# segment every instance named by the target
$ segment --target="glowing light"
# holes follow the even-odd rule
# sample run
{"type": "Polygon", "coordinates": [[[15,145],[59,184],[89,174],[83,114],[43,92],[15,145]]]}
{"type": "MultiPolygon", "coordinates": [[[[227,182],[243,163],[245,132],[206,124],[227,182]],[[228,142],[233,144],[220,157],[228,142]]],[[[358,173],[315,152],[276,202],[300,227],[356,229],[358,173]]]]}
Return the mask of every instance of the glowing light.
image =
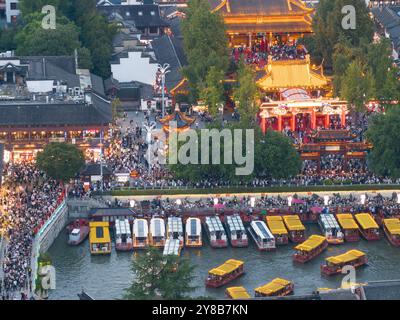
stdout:
{"type": "Polygon", "coordinates": [[[291,207],[293,198],[291,197],[293,196],[289,196],[287,200],[288,200],[288,206],[291,207]]]}
{"type": "Polygon", "coordinates": [[[181,199],[177,199],[176,202],[176,203],[179,207],[182,203],[181,199]]]}
{"type": "Polygon", "coordinates": [[[130,200],[129,204],[130,202],[130,205],[131,208],[135,207],[135,203],[136,205],[135,200],[130,200]]]}

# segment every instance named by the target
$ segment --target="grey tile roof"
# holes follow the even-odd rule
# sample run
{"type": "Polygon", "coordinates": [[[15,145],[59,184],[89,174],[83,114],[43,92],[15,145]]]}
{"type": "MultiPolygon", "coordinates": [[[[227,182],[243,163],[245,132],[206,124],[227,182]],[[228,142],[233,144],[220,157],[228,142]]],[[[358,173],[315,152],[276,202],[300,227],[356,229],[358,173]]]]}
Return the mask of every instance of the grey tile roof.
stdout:
{"type": "Polygon", "coordinates": [[[11,126],[40,126],[63,125],[103,125],[111,122],[112,117],[110,104],[105,102],[98,98],[92,97],[93,105],[69,103],[50,103],[46,104],[42,103],[24,102],[0,103],[0,126],[6,127],[11,126]]]}
{"type": "Polygon", "coordinates": [[[118,20],[119,22],[122,18],[122,21],[132,22],[132,25],[138,28],[149,27],[167,27],[169,24],[163,19],[160,16],[159,6],[154,4],[145,4],[141,5],[130,5],[98,6],[97,9],[111,21],[118,20]]]}
{"type": "Polygon", "coordinates": [[[166,63],[170,64],[170,72],[166,76],[166,85],[168,89],[172,89],[181,81],[183,77],[181,71],[183,64],[179,58],[178,51],[175,45],[180,43],[176,38],[173,42],[173,38],[168,35],[165,35],[157,39],[152,42],[152,46],[154,50],[157,61],[159,63],[162,65],[166,63]]]}

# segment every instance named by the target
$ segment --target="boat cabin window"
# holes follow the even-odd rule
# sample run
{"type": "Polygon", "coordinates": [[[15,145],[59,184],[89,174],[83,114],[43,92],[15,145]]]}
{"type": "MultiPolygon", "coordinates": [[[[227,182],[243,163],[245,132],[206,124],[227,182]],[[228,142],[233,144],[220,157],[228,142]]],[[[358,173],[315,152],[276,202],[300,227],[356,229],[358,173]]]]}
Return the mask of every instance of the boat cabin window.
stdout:
{"type": "Polygon", "coordinates": [[[96,227],[96,238],[103,238],[104,236],[104,231],[102,227],[96,227]]]}

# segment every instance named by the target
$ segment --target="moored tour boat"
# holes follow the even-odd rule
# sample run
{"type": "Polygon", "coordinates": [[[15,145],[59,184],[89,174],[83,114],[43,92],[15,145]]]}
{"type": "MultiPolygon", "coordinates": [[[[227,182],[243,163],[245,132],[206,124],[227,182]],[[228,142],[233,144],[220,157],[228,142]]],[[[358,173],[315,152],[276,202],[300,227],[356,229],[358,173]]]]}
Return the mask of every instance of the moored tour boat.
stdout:
{"type": "Polygon", "coordinates": [[[184,236],[182,220],[180,217],[168,217],[167,224],[167,239],[174,239],[179,240],[179,243],[181,247],[183,247],[184,241],[184,236]]]}
{"type": "Polygon", "coordinates": [[[400,219],[398,218],[392,218],[390,219],[384,219],[383,222],[383,228],[386,235],[390,243],[395,246],[398,247],[400,246],[400,219]]]}
{"type": "Polygon", "coordinates": [[[290,281],[284,279],[278,278],[276,278],[269,283],[255,289],[255,297],[261,297],[282,296],[286,296],[292,294],[294,290],[294,283],[290,281]]]}
{"type": "Polygon", "coordinates": [[[163,253],[164,256],[180,256],[182,248],[182,247],[179,240],[178,239],[168,238],[165,242],[163,253]]]}
{"type": "Polygon", "coordinates": [[[67,228],[68,236],[68,243],[69,245],[73,245],[75,246],[80,244],[88,237],[90,229],[89,228],[89,224],[87,220],[82,219],[78,219],[69,224],[67,228]]]}
{"type": "Polygon", "coordinates": [[[334,215],[333,214],[325,213],[327,214],[321,213],[318,220],[318,223],[329,244],[333,244],[335,245],[344,243],[344,235],[334,215]]]}
{"type": "Polygon", "coordinates": [[[133,225],[132,231],[133,247],[135,249],[145,249],[147,248],[149,244],[149,240],[148,235],[149,235],[148,226],[148,221],[145,219],[135,219],[133,225]]]}
{"type": "Polygon", "coordinates": [[[228,237],[233,248],[234,247],[247,247],[248,245],[248,239],[245,227],[244,226],[242,220],[239,215],[235,214],[236,215],[228,216],[226,218],[226,222],[228,234],[228,237]]]}
{"type": "Polygon", "coordinates": [[[92,255],[107,254],[111,254],[111,240],[109,228],[109,222],[89,222],[90,231],[89,236],[90,247],[90,251],[92,255]]]}
{"type": "Polygon", "coordinates": [[[276,245],[284,245],[288,244],[289,239],[288,234],[288,232],[284,224],[283,219],[281,216],[268,216],[267,215],[266,220],[268,227],[275,238],[276,245]]]}
{"type": "Polygon", "coordinates": [[[312,235],[304,242],[298,245],[294,249],[297,251],[292,255],[293,261],[303,263],[307,262],[311,260],[323,252],[327,247],[328,243],[325,237],[317,235],[312,235]]]}
{"type": "Polygon", "coordinates": [[[355,242],[360,240],[360,237],[359,228],[355,220],[354,219],[353,215],[349,214],[337,214],[336,216],[337,220],[343,231],[345,241],[350,242],[355,242]]]}
{"type": "Polygon", "coordinates": [[[228,246],[227,236],[224,228],[219,217],[215,216],[207,216],[205,220],[205,227],[207,235],[208,235],[211,247],[216,248],[224,248],[228,246]]]}
{"type": "Polygon", "coordinates": [[[239,260],[230,259],[223,264],[209,271],[207,279],[205,280],[205,284],[207,287],[211,287],[215,288],[220,287],[234,280],[240,276],[244,274],[244,262],[239,260]]]}
{"type": "Polygon", "coordinates": [[[380,234],[379,227],[375,220],[373,218],[369,213],[361,213],[355,215],[355,218],[358,223],[360,227],[360,231],[364,238],[369,241],[378,240],[380,239],[380,234]]]}
{"type": "Polygon", "coordinates": [[[227,288],[225,292],[227,296],[231,299],[236,300],[250,299],[251,297],[250,295],[244,287],[238,286],[240,287],[231,287],[227,288]]]}
{"type": "Polygon", "coordinates": [[[191,218],[193,217],[186,219],[186,233],[185,246],[188,247],[202,247],[202,235],[201,222],[199,218],[191,218]]]}
{"type": "Polygon", "coordinates": [[[274,236],[263,221],[252,221],[250,224],[249,231],[259,250],[264,251],[270,251],[276,249],[276,245],[274,236]]]}
{"type": "Polygon", "coordinates": [[[292,242],[297,243],[305,241],[306,237],[305,234],[305,230],[306,230],[298,215],[286,215],[282,217],[284,218],[283,219],[286,227],[289,233],[289,238],[292,242]]]}
{"type": "Polygon", "coordinates": [[[117,219],[116,221],[115,219],[115,238],[116,250],[119,251],[129,251],[133,249],[133,245],[132,236],[128,219],[121,220],[117,219]]]}
{"type": "Polygon", "coordinates": [[[164,247],[165,243],[165,224],[164,219],[160,218],[153,218],[150,220],[149,241],[149,245],[153,247],[160,248],[164,247]]]}
{"type": "Polygon", "coordinates": [[[321,265],[321,273],[329,276],[330,275],[337,274],[341,273],[343,267],[349,265],[353,266],[355,268],[359,267],[366,264],[368,262],[366,254],[364,252],[357,250],[352,250],[340,255],[326,258],[326,264],[321,265]]]}

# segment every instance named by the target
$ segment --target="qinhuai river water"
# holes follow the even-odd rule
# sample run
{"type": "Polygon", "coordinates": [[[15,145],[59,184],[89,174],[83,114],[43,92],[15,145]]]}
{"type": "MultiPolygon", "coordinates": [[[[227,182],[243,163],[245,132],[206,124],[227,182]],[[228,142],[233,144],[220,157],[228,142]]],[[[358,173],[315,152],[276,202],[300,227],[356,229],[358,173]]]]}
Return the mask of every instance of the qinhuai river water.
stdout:
{"type": "MultiPolygon", "coordinates": [[[[268,282],[277,277],[281,277],[295,282],[295,294],[308,294],[317,288],[325,287],[330,288],[340,287],[342,275],[327,278],[320,275],[320,265],[327,256],[340,254],[352,248],[358,249],[367,253],[369,260],[368,265],[357,270],[357,282],[396,279],[400,279],[400,248],[392,247],[385,238],[376,242],[369,242],[362,240],[357,243],[346,243],[340,246],[331,246],[321,255],[305,265],[292,263],[291,257],[294,245],[281,246],[274,252],[259,252],[252,241],[248,248],[238,248],[212,249],[207,242],[202,249],[183,249],[182,255],[190,259],[195,268],[195,278],[193,284],[198,287],[192,296],[207,296],[219,299],[225,298],[224,291],[226,287],[215,289],[205,288],[204,283],[208,270],[231,258],[239,259],[245,261],[245,268],[246,274],[233,282],[228,286],[244,286],[252,296],[255,288],[268,282]]],[[[50,299],[78,299],[77,294],[83,289],[95,299],[120,299],[134,276],[131,270],[131,262],[138,253],[118,252],[114,250],[110,256],[90,256],[88,241],[77,247],[71,247],[66,244],[67,236],[63,231],[49,250],[56,272],[56,290],[51,292],[50,299]]],[[[319,228],[315,225],[307,225],[307,235],[320,234],[319,228]]]]}

